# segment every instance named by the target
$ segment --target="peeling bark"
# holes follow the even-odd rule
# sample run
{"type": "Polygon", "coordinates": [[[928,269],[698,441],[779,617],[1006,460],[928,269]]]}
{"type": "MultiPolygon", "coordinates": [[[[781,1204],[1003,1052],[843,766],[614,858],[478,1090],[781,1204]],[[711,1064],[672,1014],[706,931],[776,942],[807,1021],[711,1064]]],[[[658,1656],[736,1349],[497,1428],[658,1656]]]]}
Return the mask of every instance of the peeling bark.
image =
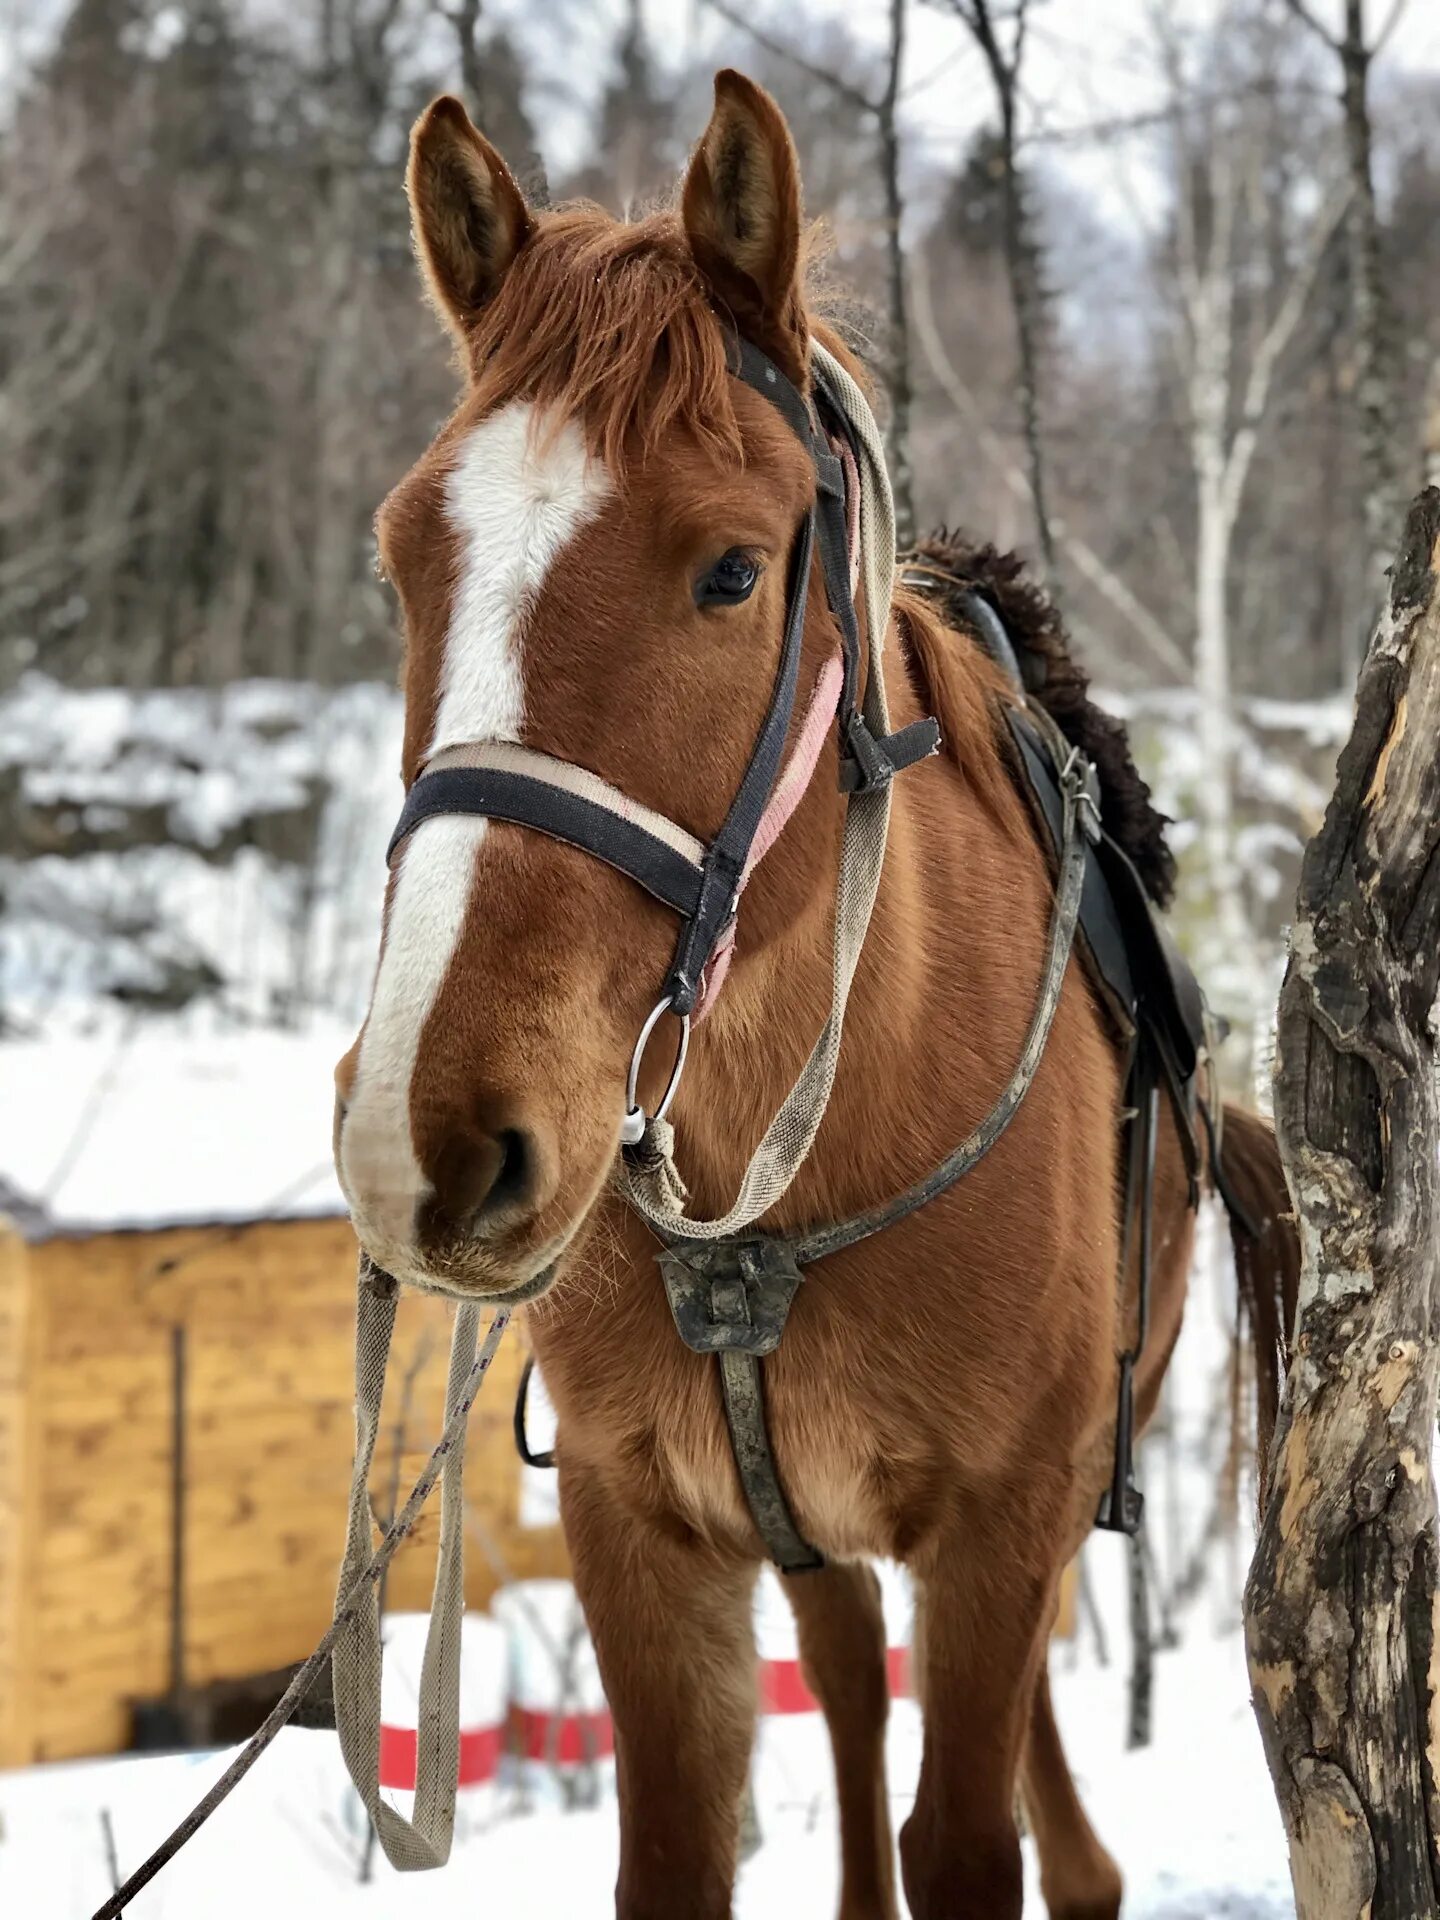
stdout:
{"type": "Polygon", "coordinates": [[[1324,824],[1306,851],[1279,1014],[1275,1122],[1301,1234],[1303,1269],[1287,1404],[1277,1434],[1270,1497],[1247,1587],[1245,1624],[1254,1703],[1288,1836],[1298,1920],[1404,1920],[1440,1915],[1434,1770],[1436,1507],[1430,1464],[1437,1391],[1436,1300],[1440,1269],[1440,1109],[1434,1020],[1440,961],[1440,494],[1431,488],[1412,505],[1385,610],[1360,675],[1354,725],[1324,824]]]}

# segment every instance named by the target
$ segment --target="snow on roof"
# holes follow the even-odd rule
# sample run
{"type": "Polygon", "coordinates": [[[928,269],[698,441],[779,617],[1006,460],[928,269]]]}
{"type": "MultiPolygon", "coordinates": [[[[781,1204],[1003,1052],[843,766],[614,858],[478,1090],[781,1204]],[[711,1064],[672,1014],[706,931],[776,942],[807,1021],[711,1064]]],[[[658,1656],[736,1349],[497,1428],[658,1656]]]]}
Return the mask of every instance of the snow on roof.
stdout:
{"type": "Polygon", "coordinates": [[[340,1214],[346,1210],[330,1161],[334,1063],[353,1041],[354,1029],[327,1019],[299,1032],[265,1030],[197,1031],[191,1022],[153,1023],[95,1036],[0,1041],[0,1211],[29,1239],[120,1229],[340,1214]]]}

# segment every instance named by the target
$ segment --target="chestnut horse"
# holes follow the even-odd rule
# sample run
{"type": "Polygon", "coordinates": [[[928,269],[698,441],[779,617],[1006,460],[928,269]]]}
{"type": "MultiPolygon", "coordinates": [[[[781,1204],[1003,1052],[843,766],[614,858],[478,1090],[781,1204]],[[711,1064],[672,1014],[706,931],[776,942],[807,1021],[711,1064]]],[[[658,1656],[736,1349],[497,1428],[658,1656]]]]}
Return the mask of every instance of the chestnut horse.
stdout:
{"type": "MultiPolygon", "coordinates": [[[[457,101],[438,99],[415,127],[408,181],[416,244],[434,301],[460,348],[467,384],[455,414],[380,511],[381,554],[404,608],[407,788],[444,748],[512,740],[584,767],[708,840],[725,816],[767,704],[785,621],[787,561],[815,493],[815,468],[777,411],[727,370],[727,329],[753,342],[803,390],[813,337],[846,356],[805,302],[800,187],[789,130],[768,95],[728,71],[685,179],[680,210],[621,225],[590,206],[535,213],[457,101]]],[[[714,1366],[678,1339],[655,1263],[656,1236],[622,1204],[613,1182],[627,1062],[674,946],[674,919],[629,879],[575,847],[493,819],[437,816],[415,829],[394,864],[373,1004],[338,1077],[337,1163],[366,1252],[405,1283],[464,1297],[523,1299],[558,1419],[562,1517],[615,1724],[622,1837],[616,1911],[626,1920],[716,1920],[729,1913],[756,1701],[750,1597],[764,1552],[736,1476],[714,1366]]],[[[898,1910],[884,1771],[886,1651],[872,1557],[905,1563],[919,1598],[914,1676],[926,1726],[919,1793],[899,1840],[905,1892],[918,1920],[1013,1920],[1023,1899],[1015,1793],[1023,1793],[1052,1916],[1115,1916],[1122,1883],[1076,1797],[1052,1715],[1045,1656],[1061,1572],[1084,1538],[1110,1476],[1118,1365],[1136,1311],[1133,1276],[1119,1276],[1122,1046],[1083,968],[1071,959],[1043,1063],[1013,1126],[965,1181],[887,1233],[813,1267],[766,1373],[773,1450],[799,1526],[828,1564],[788,1581],[805,1670],[828,1720],[839,1789],[843,1920],[892,1920],[898,1910]]],[[[767,1228],[854,1215],[926,1174],[988,1111],[1011,1075],[1032,1011],[1053,901],[1052,875],[1013,772],[1001,717],[1011,687],[974,640],[901,591],[889,635],[885,685],[896,725],[935,713],[945,751],[896,781],[889,848],[830,1102],[811,1154],[767,1228]]],[[[747,888],[729,980],[696,1039],[673,1116],[697,1213],[721,1211],[824,1018],[842,813],[833,738],[797,810],[747,888]]],[[[1168,1119],[1158,1146],[1151,1325],[1138,1377],[1139,1415],[1149,1417],[1180,1322],[1193,1222],[1180,1135],[1168,1119]]],[[[1226,1168],[1265,1220],[1284,1208],[1278,1161],[1264,1128],[1232,1119],[1226,1168]]],[[[817,587],[806,612],[800,687],[811,685],[835,646],[835,624],[817,587]]],[[[640,1085],[653,1101],[668,1063],[654,1060],[640,1085]]],[[[1159,833],[1127,762],[1131,806],[1159,833]]]]}

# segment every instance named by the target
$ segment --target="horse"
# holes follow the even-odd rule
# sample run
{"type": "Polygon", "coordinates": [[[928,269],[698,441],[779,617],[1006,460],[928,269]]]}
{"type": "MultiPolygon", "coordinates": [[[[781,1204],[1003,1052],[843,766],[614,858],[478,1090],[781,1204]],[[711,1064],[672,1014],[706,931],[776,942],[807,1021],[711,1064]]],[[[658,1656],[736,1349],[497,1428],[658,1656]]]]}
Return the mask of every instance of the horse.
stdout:
{"type": "MultiPolygon", "coordinates": [[[[405,625],[403,783],[476,743],[513,743],[584,770],[707,843],[718,833],[767,709],[817,468],[780,411],[733,371],[737,337],[806,394],[817,342],[860,382],[865,373],[809,300],[799,167],[783,114],[761,88],[725,70],[675,209],[621,223],[586,204],[536,212],[458,100],[438,98],[415,125],[406,179],[417,257],[464,374],[457,409],[379,511],[378,543],[405,625]]],[[[337,1068],[336,1164],[366,1255],[405,1285],[464,1298],[528,1303],[529,1333],[557,1411],[561,1517],[614,1721],[621,1842],[615,1905],[620,1920],[719,1920],[730,1912],[757,1704],[751,1594],[765,1551],[736,1471],[715,1367],[678,1338],[656,1269],[657,1236],[616,1191],[626,1071],[675,942],[673,916],[626,874],[566,840],[507,820],[441,813],[415,826],[393,860],[373,995],[359,1038],[337,1068]]],[[[897,1920],[899,1905],[882,1754],[889,1693],[875,1558],[907,1566],[917,1593],[913,1683],[925,1717],[920,1785],[897,1852],[915,1920],[1015,1920],[1023,1902],[1017,1795],[1023,1800],[1052,1920],[1114,1920],[1122,1879],[1087,1819],[1064,1759],[1045,1669],[1059,1583],[1113,1474],[1117,1356],[1134,1340],[1136,1262],[1121,1263],[1123,1045],[1086,969],[1071,957],[1035,1080],[1004,1136],[963,1181],[886,1232],[810,1268],[765,1378],[769,1440],[796,1526],[824,1564],[787,1580],[805,1673],[829,1723],[841,1824],[841,1920],[897,1920]]],[[[900,726],[938,717],[943,749],[893,781],[889,841],[828,1105],[808,1156],[763,1225],[780,1232],[853,1214],[917,1180],[991,1109],[1023,1046],[1056,894],[1050,859],[1018,783],[1002,715],[1016,697],[1007,675],[923,583],[895,592],[882,672],[900,726]]],[[[721,1211],[824,1018],[843,815],[838,742],[828,738],[781,834],[747,881],[725,985],[697,1028],[672,1112],[694,1209],[721,1211]]],[[[970,554],[1002,598],[1038,693],[1099,766],[1102,811],[1159,898],[1172,877],[1161,828],[1118,726],[1093,707],[1053,612],[1001,557],[970,554]]],[[[1268,1128],[1238,1111],[1226,1115],[1223,1168],[1263,1233],[1249,1253],[1261,1398],[1274,1414],[1283,1280],[1294,1258],[1282,1172],[1268,1128]]],[[[1167,1105],[1155,1141],[1151,1322],[1135,1377],[1137,1420],[1150,1419],[1181,1320],[1192,1237],[1191,1179],[1177,1118],[1167,1105]]],[[[817,683],[836,644],[835,616],[816,584],[798,641],[800,687],[817,683]]],[[[651,1052],[638,1091],[653,1109],[670,1064],[651,1052]]]]}

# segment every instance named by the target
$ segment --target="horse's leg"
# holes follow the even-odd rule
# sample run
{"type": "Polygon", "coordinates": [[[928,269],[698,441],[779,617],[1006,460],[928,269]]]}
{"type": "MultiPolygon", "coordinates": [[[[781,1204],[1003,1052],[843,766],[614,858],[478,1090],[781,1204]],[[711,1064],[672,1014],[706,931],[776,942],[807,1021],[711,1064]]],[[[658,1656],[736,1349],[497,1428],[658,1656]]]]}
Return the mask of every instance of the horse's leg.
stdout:
{"type": "Polygon", "coordinates": [[[1061,1515],[1040,1508],[1022,1489],[997,1489],[992,1499],[956,1515],[933,1544],[912,1562],[921,1614],[916,1640],[917,1688],[924,1712],[924,1752],[915,1806],[900,1835],[903,1883],[914,1920],[1020,1920],[1024,1880],[1015,1810],[1019,1768],[1059,1570],[1050,1566],[1044,1543],[1061,1532],[1061,1515]]]}
{"type": "Polygon", "coordinates": [[[1022,1778],[1024,1804],[1038,1850],[1042,1889],[1051,1920],[1118,1920],[1123,1885],[1118,1868],[1092,1829],[1070,1773],[1053,1710],[1046,1664],[1042,1664],[1034,1689],[1022,1778]]]}
{"type": "Polygon", "coordinates": [[[784,1584],[796,1618],[803,1673],[825,1714],[833,1751],[840,1821],[842,1868],[840,1920],[897,1920],[893,1851],[886,1786],[884,1740],[888,1706],[885,1629],[878,1578],[867,1565],[834,1563],[819,1571],[788,1578],[784,1584]]]}
{"type": "Polygon", "coordinates": [[[756,1716],[756,1675],[750,1601],[756,1570],[753,1564],[720,1556],[676,1531],[649,1524],[613,1496],[600,1473],[566,1463],[562,1455],[560,1486],[563,1518],[577,1587],[594,1642],[615,1732],[621,1839],[616,1920],[729,1920],[741,1815],[756,1716]]]}

